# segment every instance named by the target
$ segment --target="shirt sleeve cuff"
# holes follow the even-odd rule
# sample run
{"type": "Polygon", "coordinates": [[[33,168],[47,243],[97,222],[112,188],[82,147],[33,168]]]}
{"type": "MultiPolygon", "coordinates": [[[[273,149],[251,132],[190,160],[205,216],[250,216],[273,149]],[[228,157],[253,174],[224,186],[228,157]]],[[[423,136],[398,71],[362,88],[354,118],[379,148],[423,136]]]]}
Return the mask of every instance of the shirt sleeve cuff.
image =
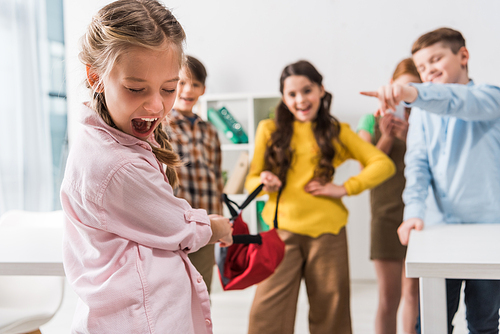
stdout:
{"type": "Polygon", "coordinates": [[[184,216],[187,222],[195,222],[206,225],[210,225],[210,221],[207,214],[206,210],[202,209],[190,209],[185,212],[184,216]]]}
{"type": "Polygon", "coordinates": [[[406,205],[404,210],[403,221],[405,221],[411,218],[419,218],[423,220],[424,220],[425,212],[425,208],[421,207],[418,205],[406,205]]]}
{"type": "MultiPolygon", "coordinates": [[[[417,107],[422,109],[426,109],[430,106],[437,101],[443,102],[452,99],[451,93],[449,90],[445,89],[445,87],[438,84],[426,83],[409,83],[409,85],[417,89],[418,93],[416,100],[411,103],[404,102],[405,107],[417,107]]],[[[444,114],[446,110],[439,112],[444,114]]],[[[434,113],[438,113],[436,110],[434,113]]]]}
{"type": "Polygon", "coordinates": [[[412,103],[408,103],[404,101],[402,101],[405,107],[409,107],[409,108],[420,105],[419,104],[419,102],[422,102],[422,94],[420,88],[419,88],[421,84],[415,83],[408,83],[408,85],[413,87],[417,89],[418,95],[417,93],[417,98],[412,103]]]}
{"type": "Polygon", "coordinates": [[[206,210],[202,209],[190,209],[185,212],[184,216],[187,223],[196,223],[196,232],[191,242],[181,246],[188,253],[196,252],[198,250],[209,242],[212,235],[212,231],[210,227],[210,220],[207,215],[206,210]]]}
{"type": "Polygon", "coordinates": [[[353,195],[353,191],[351,183],[350,183],[348,179],[343,185],[346,190],[346,196],[349,196],[353,195]]]}

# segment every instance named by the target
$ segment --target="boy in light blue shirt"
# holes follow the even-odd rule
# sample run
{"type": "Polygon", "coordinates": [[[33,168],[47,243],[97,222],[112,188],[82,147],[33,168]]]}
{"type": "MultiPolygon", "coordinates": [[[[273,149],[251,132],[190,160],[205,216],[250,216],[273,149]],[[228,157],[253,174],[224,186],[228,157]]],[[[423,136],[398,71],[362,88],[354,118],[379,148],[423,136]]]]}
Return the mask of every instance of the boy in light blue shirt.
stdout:
{"type": "MultiPolygon", "coordinates": [[[[392,109],[402,101],[412,108],[405,160],[406,186],[403,195],[405,205],[404,220],[398,231],[402,243],[407,244],[411,229],[421,230],[424,226],[424,217],[426,213],[425,201],[431,185],[431,197],[439,211],[432,215],[447,224],[500,223],[500,87],[488,85],[476,85],[468,76],[469,53],[465,46],[465,41],[460,32],[447,28],[441,28],[423,35],[415,42],[412,49],[413,58],[424,84],[382,86],[377,92],[365,92],[361,94],[378,97],[380,105],[379,113],[392,109]]],[[[465,282],[466,316],[470,333],[498,333],[500,300],[500,280],[471,280],[447,279],[448,333],[453,331],[452,321],[458,307],[462,282],[465,282]]]]}

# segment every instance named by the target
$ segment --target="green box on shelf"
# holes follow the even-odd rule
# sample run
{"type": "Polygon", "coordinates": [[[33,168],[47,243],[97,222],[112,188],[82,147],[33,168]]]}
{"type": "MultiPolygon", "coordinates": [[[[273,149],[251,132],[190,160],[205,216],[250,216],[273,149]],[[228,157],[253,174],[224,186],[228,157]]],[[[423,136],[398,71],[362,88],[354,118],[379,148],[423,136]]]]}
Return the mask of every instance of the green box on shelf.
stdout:
{"type": "Polygon", "coordinates": [[[234,138],[233,143],[248,143],[248,138],[241,124],[237,121],[236,120],[228,110],[226,107],[221,107],[218,111],[222,118],[229,127],[233,133],[233,137],[231,138],[234,138]]]}
{"type": "Polygon", "coordinates": [[[262,217],[262,212],[266,203],[265,201],[256,201],[257,219],[257,226],[258,232],[264,232],[269,230],[270,229],[269,227],[264,221],[262,217]]]}
{"type": "Polygon", "coordinates": [[[218,112],[218,111],[213,108],[211,108],[207,110],[207,117],[210,122],[217,128],[217,130],[223,133],[225,137],[234,142],[233,139],[234,134],[233,133],[230,128],[222,118],[218,112]]]}
{"type": "Polygon", "coordinates": [[[248,138],[242,126],[231,114],[225,107],[218,110],[211,108],[207,110],[207,115],[208,119],[217,129],[223,133],[225,137],[229,139],[233,144],[239,144],[248,143],[248,138]]]}

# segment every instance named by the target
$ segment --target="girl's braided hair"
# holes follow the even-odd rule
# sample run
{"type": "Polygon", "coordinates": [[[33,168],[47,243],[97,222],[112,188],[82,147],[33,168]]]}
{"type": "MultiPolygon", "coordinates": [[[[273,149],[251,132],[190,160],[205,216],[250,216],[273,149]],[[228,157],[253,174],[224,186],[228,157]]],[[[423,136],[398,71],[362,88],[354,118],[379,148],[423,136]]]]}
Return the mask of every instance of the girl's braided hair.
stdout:
{"type": "MultiPolygon", "coordinates": [[[[116,128],[107,108],[104,93],[96,90],[102,83],[102,78],[108,76],[111,70],[121,55],[133,46],[137,46],[152,50],[165,50],[165,44],[179,55],[179,67],[184,61],[183,44],[185,40],[185,33],[181,25],[167,8],[156,0],[118,0],[102,8],[94,17],[81,41],[82,49],[79,55],[81,62],[98,75],[99,81],[91,85],[86,79],[86,86],[92,90],[91,106],[108,125],[116,128]]],[[[176,187],[178,182],[175,167],[181,164],[179,157],[173,150],[168,137],[160,123],[154,131],[154,139],[161,147],[149,143],[157,159],[166,165],[166,174],[172,187],[176,187]]]]}

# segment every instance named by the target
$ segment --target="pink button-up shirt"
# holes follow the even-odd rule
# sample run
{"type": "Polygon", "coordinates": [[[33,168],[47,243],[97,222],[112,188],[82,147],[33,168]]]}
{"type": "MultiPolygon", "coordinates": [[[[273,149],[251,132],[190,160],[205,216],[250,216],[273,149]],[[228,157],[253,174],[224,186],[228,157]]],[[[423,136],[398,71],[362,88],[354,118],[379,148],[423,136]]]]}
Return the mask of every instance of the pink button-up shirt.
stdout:
{"type": "Polygon", "coordinates": [[[82,124],[71,148],[61,192],[62,205],[66,215],[63,255],[64,266],[68,280],[78,295],[79,299],[73,323],[72,333],[183,333],[212,333],[209,298],[206,287],[200,275],[188,259],[187,253],[195,251],[207,243],[211,236],[210,222],[205,210],[195,210],[184,200],[175,197],[161,166],[147,143],[109,126],[92,110],[84,105],[82,124]]]}

